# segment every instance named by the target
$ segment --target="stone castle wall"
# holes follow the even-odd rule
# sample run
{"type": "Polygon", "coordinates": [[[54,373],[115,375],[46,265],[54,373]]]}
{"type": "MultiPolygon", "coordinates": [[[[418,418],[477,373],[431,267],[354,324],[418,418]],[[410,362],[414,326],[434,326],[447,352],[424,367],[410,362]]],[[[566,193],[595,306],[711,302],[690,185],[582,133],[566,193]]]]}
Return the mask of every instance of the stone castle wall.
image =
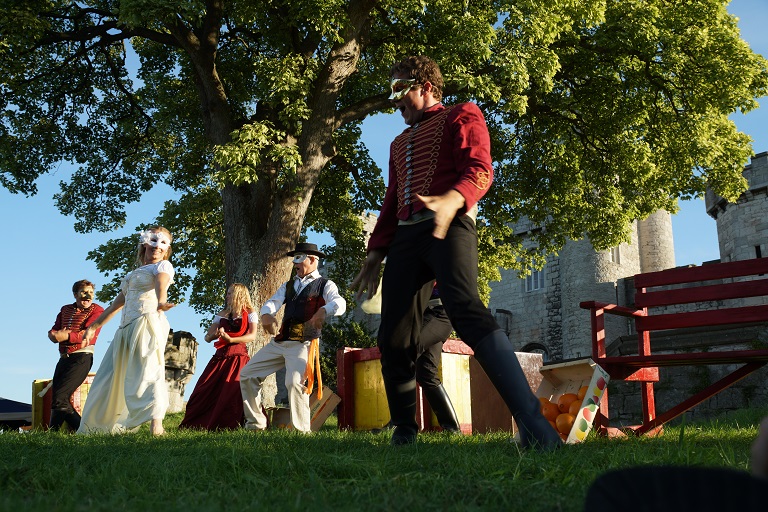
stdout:
{"type": "Polygon", "coordinates": [[[749,189],[732,205],[708,189],[706,196],[707,213],[716,220],[721,261],[735,261],[768,256],[768,151],[753,157],[750,164],[745,167],[744,176],[749,184],[749,189]]]}

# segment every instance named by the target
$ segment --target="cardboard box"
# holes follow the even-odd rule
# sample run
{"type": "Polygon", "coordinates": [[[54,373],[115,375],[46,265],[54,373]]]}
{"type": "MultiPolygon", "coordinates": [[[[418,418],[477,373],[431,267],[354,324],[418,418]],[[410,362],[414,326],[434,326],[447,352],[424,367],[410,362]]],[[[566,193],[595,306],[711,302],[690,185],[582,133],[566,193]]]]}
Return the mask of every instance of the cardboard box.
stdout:
{"type": "Polygon", "coordinates": [[[322,397],[319,401],[315,390],[310,397],[311,431],[318,431],[340,403],[342,399],[332,391],[328,386],[324,386],[323,389],[322,397]]]}
{"type": "Polygon", "coordinates": [[[581,403],[580,408],[573,425],[565,440],[568,445],[583,441],[592,428],[600,402],[609,381],[609,376],[607,372],[590,358],[576,360],[544,365],[540,370],[543,377],[542,381],[536,392],[537,397],[545,397],[554,403],[557,403],[558,398],[565,393],[577,393],[582,386],[587,386],[587,392],[581,403]]]}
{"type": "MultiPolygon", "coordinates": [[[[309,400],[311,423],[310,427],[311,431],[318,431],[340,403],[341,398],[332,391],[328,386],[323,386],[323,397],[318,400],[316,389],[310,396],[309,400]]],[[[290,408],[284,407],[274,407],[267,409],[271,427],[276,428],[291,429],[290,408]]]]}
{"type": "Polygon", "coordinates": [[[291,429],[292,427],[290,417],[290,408],[283,406],[278,407],[272,407],[265,409],[269,419],[269,424],[270,428],[291,429]]]}

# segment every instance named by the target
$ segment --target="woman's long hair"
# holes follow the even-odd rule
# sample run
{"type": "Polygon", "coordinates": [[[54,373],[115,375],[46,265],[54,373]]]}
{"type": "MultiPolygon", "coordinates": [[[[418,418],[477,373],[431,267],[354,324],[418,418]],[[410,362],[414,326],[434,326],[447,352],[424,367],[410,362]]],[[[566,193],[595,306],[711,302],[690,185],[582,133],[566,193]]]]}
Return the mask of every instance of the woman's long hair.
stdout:
{"type": "Polygon", "coordinates": [[[248,288],[244,285],[240,283],[234,283],[230,286],[228,291],[231,291],[231,297],[222,313],[221,317],[237,318],[244,308],[250,313],[254,310],[248,288]]]}

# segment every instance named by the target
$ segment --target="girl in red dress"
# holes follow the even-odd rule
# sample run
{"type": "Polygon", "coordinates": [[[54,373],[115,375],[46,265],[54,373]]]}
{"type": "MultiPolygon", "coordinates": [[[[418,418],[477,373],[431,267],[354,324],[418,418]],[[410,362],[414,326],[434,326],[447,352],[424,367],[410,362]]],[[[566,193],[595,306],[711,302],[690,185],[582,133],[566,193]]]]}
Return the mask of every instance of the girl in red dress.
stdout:
{"type": "Polygon", "coordinates": [[[255,340],[258,318],[258,314],[252,305],[248,288],[241,283],[234,283],[227,290],[225,309],[216,315],[205,337],[206,343],[218,339],[214,345],[218,349],[201,375],[188,401],[184,419],[178,428],[194,428],[211,430],[226,429],[235,429],[243,425],[243,403],[240,387],[240,370],[250,361],[246,344],[255,340]]]}

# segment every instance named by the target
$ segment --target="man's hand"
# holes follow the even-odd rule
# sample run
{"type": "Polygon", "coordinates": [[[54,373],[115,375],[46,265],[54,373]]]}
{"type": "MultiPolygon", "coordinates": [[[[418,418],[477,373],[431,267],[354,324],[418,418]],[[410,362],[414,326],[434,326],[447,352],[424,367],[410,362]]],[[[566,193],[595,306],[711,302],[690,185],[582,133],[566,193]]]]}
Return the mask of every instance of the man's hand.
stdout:
{"type": "Polygon", "coordinates": [[[439,239],[444,239],[451,223],[459,209],[465,205],[465,198],[457,191],[452,189],[442,195],[438,196],[423,196],[416,194],[417,198],[423,202],[427,208],[435,213],[433,236],[439,239]]]}
{"type": "Polygon", "coordinates": [[[54,331],[49,331],[49,339],[54,343],[60,343],[69,340],[70,329],[65,329],[54,331]]]}
{"type": "Polygon", "coordinates": [[[273,336],[276,335],[276,320],[274,316],[267,314],[263,314],[261,317],[261,323],[262,327],[266,333],[273,336]]]}
{"type": "Polygon", "coordinates": [[[382,262],[385,256],[384,252],[380,250],[371,250],[367,256],[360,271],[351,284],[350,289],[357,292],[354,298],[359,302],[367,290],[367,299],[373,297],[378,287],[379,281],[379,275],[382,262]]]}
{"type": "Polygon", "coordinates": [[[321,307],[313,316],[309,321],[310,325],[316,329],[321,329],[324,323],[327,316],[327,311],[321,307]]]}

